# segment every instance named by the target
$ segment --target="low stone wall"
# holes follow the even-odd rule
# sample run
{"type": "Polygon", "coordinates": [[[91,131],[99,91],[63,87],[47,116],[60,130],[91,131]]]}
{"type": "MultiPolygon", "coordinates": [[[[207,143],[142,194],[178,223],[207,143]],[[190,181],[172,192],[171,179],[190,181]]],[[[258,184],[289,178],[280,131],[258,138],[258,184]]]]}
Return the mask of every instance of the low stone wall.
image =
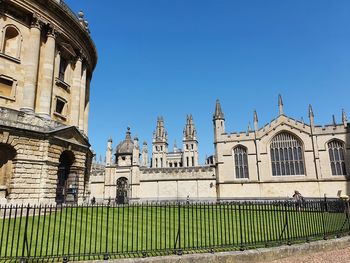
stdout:
{"type": "MultiPolygon", "coordinates": [[[[155,263],[193,263],[197,262],[200,263],[204,262],[215,263],[219,263],[223,262],[228,263],[239,263],[266,262],[281,259],[286,257],[304,255],[309,253],[334,250],[350,247],[350,237],[342,237],[344,238],[335,239],[324,241],[325,240],[303,244],[277,247],[256,249],[252,250],[228,252],[221,252],[210,254],[211,253],[194,254],[179,256],[171,256],[155,257],[132,259],[120,259],[104,261],[104,260],[92,261],[97,263],[115,262],[122,263],[146,263],[150,262],[155,263]]],[[[84,261],[87,262],[92,262],[90,261],[84,261]]]]}

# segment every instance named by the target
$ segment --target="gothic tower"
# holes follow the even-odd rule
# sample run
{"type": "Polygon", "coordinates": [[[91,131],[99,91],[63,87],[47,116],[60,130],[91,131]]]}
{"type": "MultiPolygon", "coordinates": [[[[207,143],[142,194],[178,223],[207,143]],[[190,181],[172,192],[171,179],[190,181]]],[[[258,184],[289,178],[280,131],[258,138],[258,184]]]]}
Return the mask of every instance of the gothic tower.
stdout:
{"type": "Polygon", "coordinates": [[[225,133],[225,120],[223,112],[222,112],[220,103],[218,99],[216,101],[215,112],[213,116],[214,130],[214,143],[220,138],[222,133],[225,133]]]}
{"type": "Polygon", "coordinates": [[[183,132],[183,158],[182,162],[184,167],[198,166],[198,146],[197,135],[193,120],[192,115],[188,115],[187,118],[186,125],[183,132]]]}
{"type": "Polygon", "coordinates": [[[152,168],[156,168],[167,167],[167,163],[168,143],[168,136],[166,131],[164,127],[164,121],[163,117],[158,117],[157,120],[157,126],[155,131],[154,132],[153,136],[152,157],[152,168]]]}

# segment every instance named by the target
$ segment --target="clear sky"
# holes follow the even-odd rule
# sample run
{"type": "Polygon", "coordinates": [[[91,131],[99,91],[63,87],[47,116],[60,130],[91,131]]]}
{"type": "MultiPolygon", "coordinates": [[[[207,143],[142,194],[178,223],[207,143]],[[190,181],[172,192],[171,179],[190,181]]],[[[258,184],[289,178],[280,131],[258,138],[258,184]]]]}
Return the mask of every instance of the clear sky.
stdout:
{"type": "Polygon", "coordinates": [[[213,153],[213,135],[212,116],[217,98],[219,98],[226,118],[226,130],[230,132],[247,130],[248,122],[252,122],[253,110],[257,110],[261,127],[278,115],[277,96],[282,93],[286,114],[291,117],[308,121],[307,110],[309,103],[313,106],[316,123],[322,125],[331,123],[333,113],[340,123],[342,107],[350,113],[350,1],[346,0],[263,0],[101,0],[65,0],[76,13],[82,8],[89,23],[92,37],[97,47],[99,59],[93,78],[91,89],[89,127],[89,136],[93,149],[104,157],[108,137],[113,137],[113,147],[124,138],[127,125],[131,127],[132,134],[138,136],[141,144],[146,139],[150,147],[157,116],[163,116],[169,136],[169,149],[172,149],[174,139],[180,147],[187,114],[192,113],[195,122],[199,139],[200,163],[204,163],[204,157],[213,153]]]}

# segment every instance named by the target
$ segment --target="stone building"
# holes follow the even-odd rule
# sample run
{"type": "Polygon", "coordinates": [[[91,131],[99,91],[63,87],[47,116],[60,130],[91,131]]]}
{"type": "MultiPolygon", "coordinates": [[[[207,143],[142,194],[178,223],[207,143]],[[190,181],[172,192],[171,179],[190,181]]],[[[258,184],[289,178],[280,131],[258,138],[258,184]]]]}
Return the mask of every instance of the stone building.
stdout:
{"type": "Polygon", "coordinates": [[[313,109],[310,104],[308,112],[309,123],[288,117],[284,112],[282,97],[279,95],[278,102],[279,113],[277,117],[263,127],[259,127],[257,113],[254,111],[254,127],[245,132],[237,133],[227,133],[225,129],[225,119],[219,102],[217,101],[213,120],[214,124],[214,136],[217,182],[217,198],[234,197],[282,197],[291,196],[295,190],[299,190],[304,196],[313,197],[321,197],[325,196],[335,197],[341,193],[349,194],[350,158],[349,154],[350,144],[349,139],[350,134],[346,113],[342,110],[342,122],[337,124],[333,115],[333,123],[322,127],[315,124],[313,109]]]}
{"type": "Polygon", "coordinates": [[[183,151],[174,147],[173,153],[168,151],[167,133],[164,127],[164,120],[158,117],[157,126],[153,137],[151,165],[148,161],[148,147],[144,142],[141,152],[137,138],[132,139],[129,128],[125,139],[116,148],[114,162],[112,158],[113,154],[112,139],[108,141],[105,172],[92,177],[92,185],[91,194],[99,199],[117,198],[120,203],[129,200],[185,200],[188,195],[190,199],[208,200],[251,197],[282,198],[291,197],[295,190],[300,191],[305,197],[335,197],[341,194],[349,194],[350,162],[349,150],[350,146],[350,134],[346,115],[343,110],[341,123],[336,123],[334,116],[333,123],[322,127],[315,124],[313,110],[309,105],[309,123],[299,120],[295,120],[285,115],[281,95],[278,99],[279,115],[263,127],[259,127],[258,118],[256,111],[253,118],[254,128],[249,127],[247,131],[238,133],[227,133],[225,129],[225,118],[219,101],[216,102],[215,111],[213,117],[215,154],[206,159],[206,165],[198,165],[198,144],[196,130],[194,126],[192,116],[188,116],[184,131],[183,144],[183,151]]]}
{"type": "Polygon", "coordinates": [[[1,202],[26,202],[61,203],[66,201],[81,202],[88,189],[89,171],[92,155],[87,135],[89,107],[90,83],[97,60],[96,50],[89,33],[88,24],[81,11],[77,17],[62,0],[0,0],[0,166],[0,188],[1,202]]]}
{"type": "Polygon", "coordinates": [[[169,153],[168,146],[168,138],[163,118],[159,117],[157,121],[156,129],[153,135],[152,150],[152,157],[149,163],[147,142],[143,143],[142,149],[140,149],[138,138],[132,138],[129,127],[124,140],[118,144],[115,150],[115,157],[113,160],[113,152],[112,139],[109,139],[107,146],[106,157],[105,173],[101,173],[93,172],[93,176],[91,176],[91,196],[93,196],[98,200],[116,199],[120,204],[130,200],[134,201],[141,200],[163,200],[188,199],[216,199],[215,180],[215,168],[212,164],[198,165],[198,144],[196,131],[192,116],[188,115],[183,134],[183,149],[177,148],[175,141],[173,150],[169,153]]]}

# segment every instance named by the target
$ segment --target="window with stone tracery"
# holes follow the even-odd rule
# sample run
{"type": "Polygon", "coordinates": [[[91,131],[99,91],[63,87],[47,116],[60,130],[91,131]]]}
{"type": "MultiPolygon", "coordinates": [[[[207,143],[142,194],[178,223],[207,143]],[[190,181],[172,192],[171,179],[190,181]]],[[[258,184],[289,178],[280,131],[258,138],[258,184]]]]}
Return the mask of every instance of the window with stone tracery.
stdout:
{"type": "Polygon", "coordinates": [[[248,161],[247,154],[247,150],[245,147],[241,146],[238,146],[234,148],[234,156],[235,170],[235,174],[236,178],[240,179],[244,178],[247,179],[249,178],[248,161]]]}
{"type": "Polygon", "coordinates": [[[271,142],[270,146],[270,150],[272,166],[272,175],[276,176],[305,175],[305,170],[303,152],[303,147],[301,141],[297,137],[290,133],[284,132],[275,136],[271,142]]]}
{"type": "Polygon", "coordinates": [[[332,175],[346,175],[345,154],[344,147],[344,143],[338,140],[334,140],[330,142],[329,141],[328,145],[331,168],[332,175]]]}

